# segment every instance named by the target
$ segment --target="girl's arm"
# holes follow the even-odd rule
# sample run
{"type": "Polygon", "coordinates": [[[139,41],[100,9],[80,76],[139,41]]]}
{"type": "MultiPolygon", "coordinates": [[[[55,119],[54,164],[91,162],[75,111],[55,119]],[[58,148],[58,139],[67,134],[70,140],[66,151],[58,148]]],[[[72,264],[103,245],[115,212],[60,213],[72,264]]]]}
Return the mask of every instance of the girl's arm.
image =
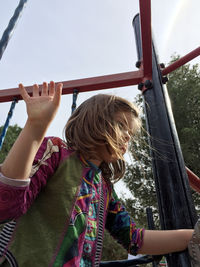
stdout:
{"type": "Polygon", "coordinates": [[[19,85],[19,89],[20,93],[26,104],[27,111],[28,117],[26,124],[13,146],[1,167],[1,171],[4,176],[15,179],[27,179],[29,176],[34,158],[41,144],[46,132],[56,113],[60,103],[61,94],[62,90],[62,85],[61,83],[56,86],[52,81],[49,86],[46,82],[43,85],[41,95],[39,93],[39,89],[38,85],[33,85],[33,95],[34,96],[30,97],[22,84],[19,85]]]}
{"type": "Polygon", "coordinates": [[[136,226],[133,220],[120,202],[114,190],[113,190],[109,205],[107,219],[106,223],[106,227],[112,236],[127,249],[130,254],[139,254],[158,255],[162,255],[174,252],[182,251],[186,249],[192,237],[194,230],[190,229],[178,230],[145,230],[136,228],[136,226]]]}
{"type": "Polygon", "coordinates": [[[166,254],[173,252],[175,252],[182,251],[186,249],[192,237],[194,230],[186,229],[182,230],[166,230],[162,231],[150,230],[145,230],[143,240],[143,244],[141,248],[139,249],[138,253],[145,254],[153,255],[166,254]]]}

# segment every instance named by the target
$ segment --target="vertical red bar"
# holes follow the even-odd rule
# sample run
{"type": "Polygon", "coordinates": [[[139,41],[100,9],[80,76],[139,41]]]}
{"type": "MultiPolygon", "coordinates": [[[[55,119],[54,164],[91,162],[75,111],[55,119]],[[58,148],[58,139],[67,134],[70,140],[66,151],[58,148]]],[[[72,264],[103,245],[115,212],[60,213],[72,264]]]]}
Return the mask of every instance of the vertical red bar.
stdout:
{"type": "Polygon", "coordinates": [[[151,1],[149,0],[141,0],[139,1],[140,5],[140,10],[141,30],[142,45],[143,57],[143,63],[144,77],[151,78],[152,76],[152,42],[151,23],[151,1]]]}

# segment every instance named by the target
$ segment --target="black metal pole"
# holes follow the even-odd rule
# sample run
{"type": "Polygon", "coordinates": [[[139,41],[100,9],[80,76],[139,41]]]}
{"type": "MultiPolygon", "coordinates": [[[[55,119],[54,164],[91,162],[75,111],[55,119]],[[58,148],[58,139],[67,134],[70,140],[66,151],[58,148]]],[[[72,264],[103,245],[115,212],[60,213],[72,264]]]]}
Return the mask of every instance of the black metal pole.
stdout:
{"type": "MultiPolygon", "coordinates": [[[[149,208],[146,208],[147,219],[148,225],[148,229],[151,230],[155,230],[154,220],[153,219],[153,215],[152,208],[148,207],[149,208]]],[[[153,261],[152,263],[152,267],[156,267],[159,265],[155,262],[157,261],[153,261]]],[[[161,260],[160,258],[159,261],[161,260]]]]}
{"type": "MultiPolygon", "coordinates": [[[[154,179],[155,179],[161,225],[162,229],[176,229],[193,228],[197,219],[195,210],[192,199],[184,162],[177,135],[169,100],[166,86],[164,87],[162,83],[162,79],[160,70],[154,47],[153,45],[152,58],[152,77],[153,87],[145,91],[143,95],[145,108],[147,127],[150,136],[149,141],[150,141],[154,179]]],[[[174,253],[167,256],[167,260],[170,267],[187,267],[191,266],[187,251],[179,253],[174,253]]],[[[138,60],[142,59],[140,24],[140,19],[138,14],[133,21],[133,25],[135,32],[138,56],[138,60]]]]}

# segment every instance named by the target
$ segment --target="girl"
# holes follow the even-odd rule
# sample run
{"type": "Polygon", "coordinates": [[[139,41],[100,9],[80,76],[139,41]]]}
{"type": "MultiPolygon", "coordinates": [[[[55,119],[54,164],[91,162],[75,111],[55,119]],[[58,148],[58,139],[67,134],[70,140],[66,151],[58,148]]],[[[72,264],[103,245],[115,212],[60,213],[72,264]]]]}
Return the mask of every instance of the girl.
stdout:
{"type": "Polygon", "coordinates": [[[99,266],[100,261],[104,228],[106,227],[115,238],[132,254],[142,253],[147,254],[166,254],[172,252],[185,250],[192,237],[193,230],[152,231],[136,228],[134,221],[129,216],[117,198],[111,183],[121,178],[124,173],[124,164],[123,155],[126,151],[131,137],[135,134],[140,125],[137,108],[123,98],[107,95],[97,95],[84,102],[71,116],[65,127],[66,142],[54,137],[44,138],[47,129],[54,117],[59,106],[62,88],[62,84],[55,85],[53,81],[49,84],[43,83],[42,91],[40,96],[38,84],[33,86],[33,97],[29,96],[21,83],[18,88],[26,104],[28,117],[26,124],[1,167],[0,186],[0,221],[4,223],[11,220],[17,221],[15,229],[11,234],[12,227],[2,230],[13,236],[10,240],[4,238],[1,247],[1,266],[8,266],[8,261],[18,262],[19,267],[32,266],[99,266]]]}

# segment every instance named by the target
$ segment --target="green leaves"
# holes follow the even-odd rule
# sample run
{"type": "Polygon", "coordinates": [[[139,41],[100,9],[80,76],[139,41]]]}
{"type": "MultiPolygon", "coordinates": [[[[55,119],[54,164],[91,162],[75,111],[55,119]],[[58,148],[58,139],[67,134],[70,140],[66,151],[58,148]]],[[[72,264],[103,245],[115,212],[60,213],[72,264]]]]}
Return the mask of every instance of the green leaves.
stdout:
{"type": "MultiPolygon", "coordinates": [[[[0,163],[2,163],[7,155],[9,151],[14,143],[16,139],[20,133],[22,129],[19,126],[15,125],[13,126],[9,126],[6,134],[2,148],[0,152],[0,163]]],[[[0,128],[0,135],[3,129],[3,126],[1,127],[0,128]]]]}
{"type": "MultiPolygon", "coordinates": [[[[169,74],[169,81],[167,85],[172,105],[173,112],[178,133],[183,154],[186,166],[190,168],[194,173],[200,176],[200,94],[200,74],[198,64],[191,66],[188,64],[181,67],[169,74]]],[[[142,115],[143,129],[138,137],[133,140],[130,147],[130,152],[133,158],[132,163],[127,165],[127,169],[125,174],[124,181],[127,187],[131,192],[133,196],[133,199],[127,199],[123,202],[136,221],[138,225],[143,227],[147,225],[145,209],[148,207],[152,207],[154,214],[154,219],[157,228],[159,228],[159,224],[155,185],[154,182],[151,167],[151,162],[150,149],[148,143],[148,134],[145,129],[145,123],[144,112],[142,115]]],[[[200,196],[193,192],[194,203],[195,202],[197,210],[200,210],[200,196]]],[[[143,101],[141,95],[138,95],[136,99],[136,103],[142,109],[142,103],[143,101]]],[[[173,56],[170,64],[178,59],[178,56],[173,56]]]]}
{"type": "Polygon", "coordinates": [[[172,107],[179,137],[185,162],[188,167],[194,172],[198,175],[200,175],[199,158],[200,160],[200,74],[197,64],[192,66],[188,64],[176,70],[169,75],[168,89],[172,104],[172,107]]]}

